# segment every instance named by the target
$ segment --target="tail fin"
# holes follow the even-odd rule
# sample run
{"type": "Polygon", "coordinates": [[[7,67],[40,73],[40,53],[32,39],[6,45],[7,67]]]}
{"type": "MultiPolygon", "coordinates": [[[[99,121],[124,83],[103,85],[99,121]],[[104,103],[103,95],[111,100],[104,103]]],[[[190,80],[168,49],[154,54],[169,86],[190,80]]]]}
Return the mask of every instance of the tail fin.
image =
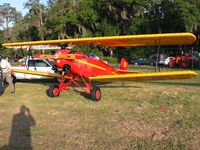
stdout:
{"type": "Polygon", "coordinates": [[[120,66],[120,70],[128,70],[128,62],[124,57],[121,59],[120,66]]]}

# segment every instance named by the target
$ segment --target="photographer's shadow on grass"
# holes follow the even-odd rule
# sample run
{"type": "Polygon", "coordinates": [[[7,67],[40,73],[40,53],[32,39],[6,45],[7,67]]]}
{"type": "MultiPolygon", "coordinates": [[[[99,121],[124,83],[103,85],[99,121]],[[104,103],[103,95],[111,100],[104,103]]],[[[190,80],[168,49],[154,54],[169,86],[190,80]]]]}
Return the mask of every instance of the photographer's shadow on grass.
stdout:
{"type": "Polygon", "coordinates": [[[2,150],[32,150],[31,132],[31,127],[36,125],[36,122],[34,118],[31,114],[29,108],[25,107],[27,106],[22,105],[20,108],[19,112],[13,115],[12,123],[11,132],[9,139],[9,141],[8,145],[4,146],[5,147],[0,148],[2,150]]]}

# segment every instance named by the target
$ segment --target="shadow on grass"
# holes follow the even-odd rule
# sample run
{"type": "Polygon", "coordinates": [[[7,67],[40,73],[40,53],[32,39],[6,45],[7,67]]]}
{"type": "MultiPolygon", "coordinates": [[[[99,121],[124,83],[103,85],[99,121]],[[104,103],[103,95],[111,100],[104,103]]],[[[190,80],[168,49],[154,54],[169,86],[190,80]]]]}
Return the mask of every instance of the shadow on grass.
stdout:
{"type": "Polygon", "coordinates": [[[36,125],[36,122],[34,118],[31,114],[29,108],[25,107],[27,106],[22,105],[20,108],[19,112],[13,115],[11,131],[9,139],[9,141],[8,145],[3,146],[0,150],[32,150],[31,130],[31,127],[36,125]]]}
{"type": "Polygon", "coordinates": [[[29,79],[31,80],[27,79],[22,79],[24,80],[18,80],[20,81],[16,82],[16,84],[19,83],[28,83],[37,84],[41,84],[48,85],[53,83],[57,83],[59,82],[55,79],[29,79]]]}
{"type": "Polygon", "coordinates": [[[143,87],[137,86],[133,86],[127,85],[129,86],[124,85],[126,86],[120,85],[111,85],[107,86],[101,86],[99,87],[106,88],[112,88],[110,89],[119,88],[141,88],[143,87]]]}
{"type": "Polygon", "coordinates": [[[82,96],[89,101],[93,101],[91,99],[91,95],[82,91],[74,90],[74,91],[78,93],[82,96]]]}

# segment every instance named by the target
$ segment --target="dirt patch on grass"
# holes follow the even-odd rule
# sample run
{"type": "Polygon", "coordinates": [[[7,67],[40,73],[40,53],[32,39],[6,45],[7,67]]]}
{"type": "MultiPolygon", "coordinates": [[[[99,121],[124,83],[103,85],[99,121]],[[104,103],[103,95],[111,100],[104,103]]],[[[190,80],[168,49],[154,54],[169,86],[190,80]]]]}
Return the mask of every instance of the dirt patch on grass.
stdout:
{"type": "Polygon", "coordinates": [[[5,138],[9,137],[10,133],[7,131],[1,130],[0,135],[1,138],[5,138]]]}
{"type": "Polygon", "coordinates": [[[153,108],[154,106],[151,104],[145,101],[141,103],[136,107],[135,106],[135,110],[141,112],[142,111],[146,111],[153,108]]]}
{"type": "Polygon", "coordinates": [[[195,133],[194,136],[192,144],[192,149],[199,149],[200,147],[200,128],[198,128],[195,133]]]}
{"type": "Polygon", "coordinates": [[[158,127],[142,122],[134,121],[136,120],[130,120],[132,121],[122,122],[115,125],[117,126],[113,127],[114,129],[115,130],[119,132],[119,136],[122,137],[128,137],[126,136],[137,138],[146,138],[154,140],[163,140],[167,138],[164,133],[165,133],[166,129],[167,128],[158,127]]]}

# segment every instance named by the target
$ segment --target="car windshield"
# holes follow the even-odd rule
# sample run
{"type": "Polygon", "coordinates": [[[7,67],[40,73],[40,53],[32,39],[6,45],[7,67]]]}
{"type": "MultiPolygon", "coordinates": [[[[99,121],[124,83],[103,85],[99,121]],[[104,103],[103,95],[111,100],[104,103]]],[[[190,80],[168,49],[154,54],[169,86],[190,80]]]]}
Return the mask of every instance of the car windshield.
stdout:
{"type": "Polygon", "coordinates": [[[54,62],[47,59],[44,59],[52,66],[54,66],[54,62]]]}
{"type": "Polygon", "coordinates": [[[100,59],[98,55],[94,53],[90,53],[89,56],[91,58],[93,58],[99,60],[100,59]]]}

